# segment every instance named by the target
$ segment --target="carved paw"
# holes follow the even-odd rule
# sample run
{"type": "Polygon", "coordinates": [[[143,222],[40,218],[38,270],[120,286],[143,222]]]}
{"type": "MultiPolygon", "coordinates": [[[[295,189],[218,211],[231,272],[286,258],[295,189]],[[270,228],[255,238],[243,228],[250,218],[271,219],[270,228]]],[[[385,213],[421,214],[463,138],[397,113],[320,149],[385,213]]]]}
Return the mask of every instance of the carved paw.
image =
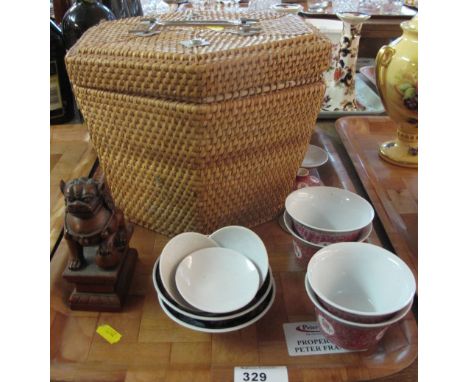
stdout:
{"type": "Polygon", "coordinates": [[[110,252],[106,250],[101,250],[103,249],[99,250],[97,253],[97,256],[106,257],[110,255],[110,252]]]}
{"type": "Polygon", "coordinates": [[[69,263],[68,268],[71,270],[78,270],[84,265],[82,261],[78,258],[74,259],[72,259],[69,263]]]}
{"type": "Polygon", "coordinates": [[[124,250],[127,246],[128,242],[127,236],[127,232],[123,230],[122,230],[120,231],[119,231],[116,237],[116,239],[114,243],[115,247],[120,251],[124,250]]]}

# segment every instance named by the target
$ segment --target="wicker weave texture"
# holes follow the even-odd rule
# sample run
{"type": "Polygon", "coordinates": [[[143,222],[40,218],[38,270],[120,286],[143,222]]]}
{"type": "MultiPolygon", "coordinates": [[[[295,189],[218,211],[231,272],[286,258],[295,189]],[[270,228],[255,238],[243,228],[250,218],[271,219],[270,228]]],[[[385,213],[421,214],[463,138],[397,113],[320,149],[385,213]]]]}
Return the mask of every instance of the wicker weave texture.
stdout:
{"type": "MultiPolygon", "coordinates": [[[[71,80],[75,86],[105,90],[113,92],[198,103],[212,103],[249,96],[261,89],[289,87],[291,82],[302,84],[318,82],[328,66],[331,52],[331,42],[296,15],[260,14],[243,14],[242,17],[256,17],[261,19],[262,33],[252,36],[241,36],[230,33],[226,30],[218,31],[207,28],[194,28],[170,27],[155,36],[140,37],[130,34],[129,30],[141,28],[141,17],[102,23],[88,30],[67,55],[66,61],[71,80]],[[196,37],[206,39],[210,45],[188,49],[179,43],[196,37]]],[[[215,19],[233,19],[242,16],[233,12],[210,12],[206,14],[201,13],[196,17],[215,19]]],[[[194,16],[186,12],[177,12],[160,17],[170,19],[180,19],[194,16]]]]}
{"type": "Polygon", "coordinates": [[[117,204],[131,221],[170,236],[186,231],[209,233],[222,226],[233,224],[253,226],[272,219],[282,210],[286,196],[292,189],[296,172],[303,158],[324,95],[324,84],[320,83],[298,86],[238,99],[205,105],[191,104],[141,97],[79,87],[74,88],[107,181],[117,204]]]}

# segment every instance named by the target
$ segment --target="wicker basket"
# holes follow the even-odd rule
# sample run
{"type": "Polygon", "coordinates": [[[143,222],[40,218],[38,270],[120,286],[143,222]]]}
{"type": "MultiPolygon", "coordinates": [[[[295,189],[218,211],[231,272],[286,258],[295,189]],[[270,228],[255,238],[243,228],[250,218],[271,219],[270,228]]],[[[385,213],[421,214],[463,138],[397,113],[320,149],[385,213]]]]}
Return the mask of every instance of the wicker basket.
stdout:
{"type": "MultiPolygon", "coordinates": [[[[116,203],[133,222],[170,236],[185,231],[210,232],[224,225],[235,224],[253,226],[269,220],[279,213],[293,185],[296,172],[304,155],[325,91],[320,75],[328,66],[331,47],[330,42],[296,16],[279,16],[266,13],[252,16],[263,18],[261,35],[247,37],[200,28],[169,28],[156,36],[140,37],[129,35],[128,30],[136,27],[141,20],[137,18],[102,23],[88,31],[69,53],[66,60],[74,90],[88,127],[104,173],[116,203]],[[179,42],[195,36],[211,41],[209,46],[185,49],[179,42]]],[[[232,12],[226,15],[209,13],[203,17],[219,18],[236,17],[232,12]]],[[[166,17],[188,17],[181,12],[166,17]]]]}

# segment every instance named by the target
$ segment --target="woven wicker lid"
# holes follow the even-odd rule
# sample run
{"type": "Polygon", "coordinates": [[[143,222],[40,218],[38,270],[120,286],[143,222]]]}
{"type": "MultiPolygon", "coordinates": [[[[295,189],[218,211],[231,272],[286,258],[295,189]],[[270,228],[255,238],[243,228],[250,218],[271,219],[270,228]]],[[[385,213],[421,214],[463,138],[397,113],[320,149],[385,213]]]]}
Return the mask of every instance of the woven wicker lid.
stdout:
{"type": "Polygon", "coordinates": [[[329,63],[331,48],[330,41],[298,16],[272,13],[243,13],[212,11],[199,12],[195,15],[190,11],[161,15],[160,20],[195,19],[237,19],[243,17],[260,19],[261,33],[247,37],[231,33],[232,29],[213,30],[207,27],[166,27],[157,35],[139,37],[129,32],[142,27],[143,18],[133,18],[101,23],[87,31],[69,52],[66,61],[72,83],[78,86],[122,93],[201,103],[214,102],[318,81],[329,63]],[[196,38],[206,40],[210,45],[187,48],[181,42],[196,38]]]}

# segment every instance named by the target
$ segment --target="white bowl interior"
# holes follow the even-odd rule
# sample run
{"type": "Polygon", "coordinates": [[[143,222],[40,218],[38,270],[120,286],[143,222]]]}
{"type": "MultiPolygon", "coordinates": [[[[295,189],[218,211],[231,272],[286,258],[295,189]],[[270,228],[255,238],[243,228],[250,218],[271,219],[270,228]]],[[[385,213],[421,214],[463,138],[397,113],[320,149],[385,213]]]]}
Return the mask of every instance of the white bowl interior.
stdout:
{"type": "Polygon", "coordinates": [[[258,235],[249,229],[239,226],[228,226],[220,229],[211,234],[210,238],[214,240],[220,247],[232,249],[242,254],[251,260],[256,266],[261,278],[260,284],[261,286],[267,277],[269,264],[267,251],[263,242],[258,235]]]}
{"type": "Polygon", "coordinates": [[[290,216],[298,222],[315,229],[334,232],[343,232],[352,231],[362,228],[370,223],[374,217],[374,211],[370,203],[358,195],[350,191],[333,187],[317,186],[313,187],[306,187],[295,191],[288,196],[286,200],[286,209],[290,216]]]}
{"type": "MultiPolygon", "coordinates": [[[[306,241],[305,239],[301,237],[294,231],[292,219],[286,211],[284,211],[283,216],[283,221],[287,231],[304,245],[309,247],[316,248],[323,248],[327,246],[306,241]]],[[[370,222],[361,232],[360,237],[355,241],[362,242],[368,239],[373,230],[373,226],[370,222]]]]}
{"type": "Polygon", "coordinates": [[[395,323],[404,317],[410,311],[412,306],[413,300],[410,300],[406,307],[397,314],[385,321],[376,323],[368,323],[352,322],[336,316],[327,310],[321,305],[316,296],[306,275],[305,280],[305,288],[308,295],[313,304],[323,313],[327,314],[335,320],[344,324],[357,327],[364,328],[371,328],[382,327],[390,325],[395,323]]]}
{"type": "Polygon", "coordinates": [[[259,287],[260,277],[257,269],[251,260],[245,256],[231,249],[216,247],[218,248],[207,248],[196,251],[184,258],[177,268],[175,279],[178,290],[186,301],[197,308],[206,312],[215,313],[221,313],[230,312],[241,308],[248,304],[254,297],[259,287]]]}
{"type": "Polygon", "coordinates": [[[205,248],[218,247],[218,244],[213,240],[202,234],[194,232],[185,232],[187,233],[182,233],[172,238],[163,249],[160,256],[160,272],[161,280],[168,294],[179,304],[190,309],[194,308],[183,299],[176,286],[175,277],[177,267],[182,260],[192,252],[205,248]]]}
{"type": "Polygon", "coordinates": [[[415,294],[416,286],[415,279],[410,269],[400,258],[388,251],[372,244],[350,242],[330,245],[318,251],[310,261],[307,273],[308,279],[314,292],[326,302],[339,309],[353,314],[376,315],[389,314],[401,309],[409,303],[415,294]]]}

